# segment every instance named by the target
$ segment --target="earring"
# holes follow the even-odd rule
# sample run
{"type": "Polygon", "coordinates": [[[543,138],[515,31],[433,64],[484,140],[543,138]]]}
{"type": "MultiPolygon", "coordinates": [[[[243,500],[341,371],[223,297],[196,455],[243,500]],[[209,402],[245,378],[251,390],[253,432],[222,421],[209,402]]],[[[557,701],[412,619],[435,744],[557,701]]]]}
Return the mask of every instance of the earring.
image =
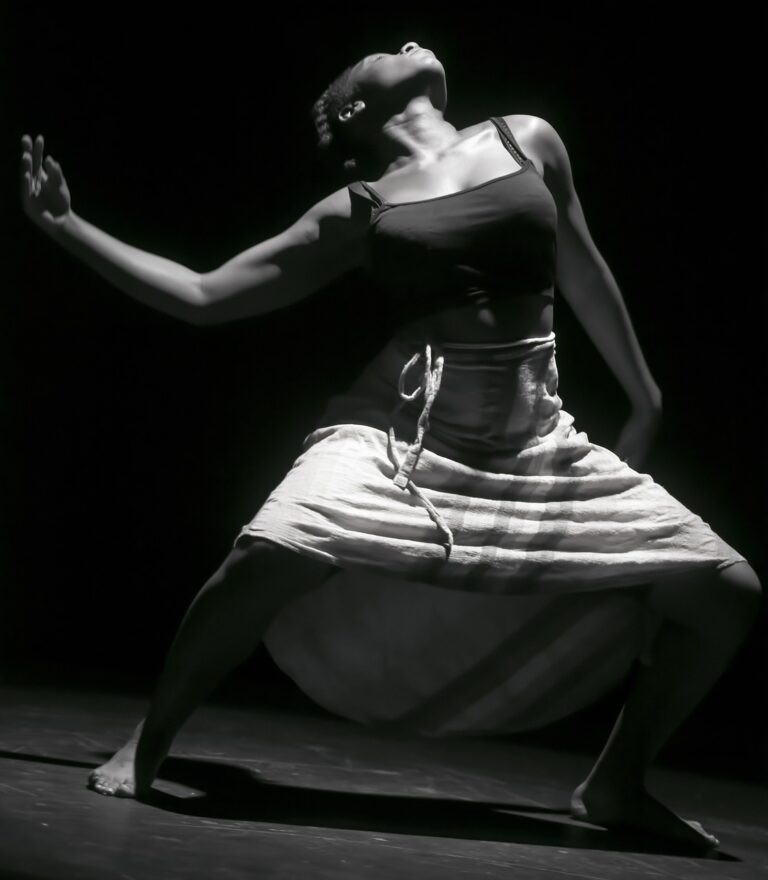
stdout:
{"type": "Polygon", "coordinates": [[[365,109],[366,105],[362,100],[356,100],[353,104],[345,106],[339,113],[339,118],[343,121],[349,120],[358,112],[360,112],[365,109]]]}

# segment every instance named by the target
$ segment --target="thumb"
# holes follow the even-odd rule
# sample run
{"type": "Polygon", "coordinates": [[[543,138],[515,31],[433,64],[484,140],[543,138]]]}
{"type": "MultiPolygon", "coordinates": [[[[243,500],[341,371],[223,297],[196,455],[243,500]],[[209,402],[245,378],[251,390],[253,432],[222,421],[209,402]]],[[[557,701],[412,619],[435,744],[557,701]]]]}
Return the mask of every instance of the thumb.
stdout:
{"type": "Polygon", "coordinates": [[[55,161],[52,156],[48,155],[45,160],[46,170],[51,178],[53,183],[56,184],[60,183],[63,178],[62,170],[58,162],[55,161]]]}

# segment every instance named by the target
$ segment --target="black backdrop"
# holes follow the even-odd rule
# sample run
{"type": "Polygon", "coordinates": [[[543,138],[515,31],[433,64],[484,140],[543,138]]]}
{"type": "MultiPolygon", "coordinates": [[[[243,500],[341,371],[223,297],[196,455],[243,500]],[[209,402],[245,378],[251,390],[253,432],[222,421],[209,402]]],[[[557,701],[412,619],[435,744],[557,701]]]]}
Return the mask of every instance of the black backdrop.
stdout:
{"type": "MultiPolygon", "coordinates": [[[[0,629],[4,676],[54,670],[68,680],[152,682],[184,609],[293,460],[327,396],[350,381],[391,330],[378,316],[366,278],[355,273],[301,303],[268,316],[207,329],[187,325],[133,302],[50,242],[22,215],[17,197],[20,134],[45,134],[47,150],[63,164],[77,213],[124,241],[204,271],[278,231],[339,183],[322,173],[308,109],[331,77],[368,51],[395,51],[410,38],[434,49],[447,68],[449,95],[446,117],[459,128],[494,114],[531,113],[552,121],[568,146],[577,186],[594,239],[617,277],[665,402],[664,426],[645,469],[749,558],[765,580],[765,446],[762,432],[765,380],[765,125],[757,70],[765,22],[745,4],[728,4],[727,13],[705,17],[665,4],[466,4],[462,13],[443,4],[369,8],[366,3],[238,8],[118,4],[93,12],[59,3],[4,7],[2,77],[9,116],[2,135],[3,266],[2,377],[3,577],[0,629]]],[[[670,745],[670,756],[750,772],[764,759],[765,613],[732,665],[670,745]]],[[[563,403],[594,442],[611,446],[627,411],[622,392],[563,300],[555,321],[563,403]]],[[[293,688],[261,649],[238,675],[252,676],[254,693],[293,688]]]]}

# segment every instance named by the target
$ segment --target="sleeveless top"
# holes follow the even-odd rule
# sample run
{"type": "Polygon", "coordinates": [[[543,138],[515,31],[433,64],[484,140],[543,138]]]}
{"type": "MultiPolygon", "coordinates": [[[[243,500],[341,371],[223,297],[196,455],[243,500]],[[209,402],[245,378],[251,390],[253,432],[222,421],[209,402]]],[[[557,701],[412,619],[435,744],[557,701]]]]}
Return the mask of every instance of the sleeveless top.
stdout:
{"type": "Polygon", "coordinates": [[[385,305],[400,324],[449,307],[486,303],[497,298],[539,293],[554,286],[555,278],[557,211],[555,200],[531,160],[524,155],[503,118],[491,117],[502,142],[521,168],[458,192],[417,201],[388,203],[364,180],[347,186],[354,198],[364,199],[370,214],[370,274],[383,290],[385,305]]]}

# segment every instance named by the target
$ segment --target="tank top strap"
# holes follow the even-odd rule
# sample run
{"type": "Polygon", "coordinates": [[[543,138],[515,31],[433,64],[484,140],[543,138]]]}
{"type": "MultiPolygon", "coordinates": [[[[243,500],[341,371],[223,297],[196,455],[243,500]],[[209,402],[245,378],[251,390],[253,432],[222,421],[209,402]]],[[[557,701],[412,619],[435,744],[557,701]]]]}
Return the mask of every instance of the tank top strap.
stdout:
{"type": "Polygon", "coordinates": [[[382,207],[385,203],[384,201],[373,188],[363,181],[357,181],[348,185],[348,189],[356,194],[361,196],[369,201],[373,201],[377,208],[382,207]]]}
{"type": "Polygon", "coordinates": [[[496,126],[503,142],[509,151],[517,161],[521,164],[528,161],[528,157],[522,151],[506,121],[501,117],[494,116],[489,118],[496,126]]]}

